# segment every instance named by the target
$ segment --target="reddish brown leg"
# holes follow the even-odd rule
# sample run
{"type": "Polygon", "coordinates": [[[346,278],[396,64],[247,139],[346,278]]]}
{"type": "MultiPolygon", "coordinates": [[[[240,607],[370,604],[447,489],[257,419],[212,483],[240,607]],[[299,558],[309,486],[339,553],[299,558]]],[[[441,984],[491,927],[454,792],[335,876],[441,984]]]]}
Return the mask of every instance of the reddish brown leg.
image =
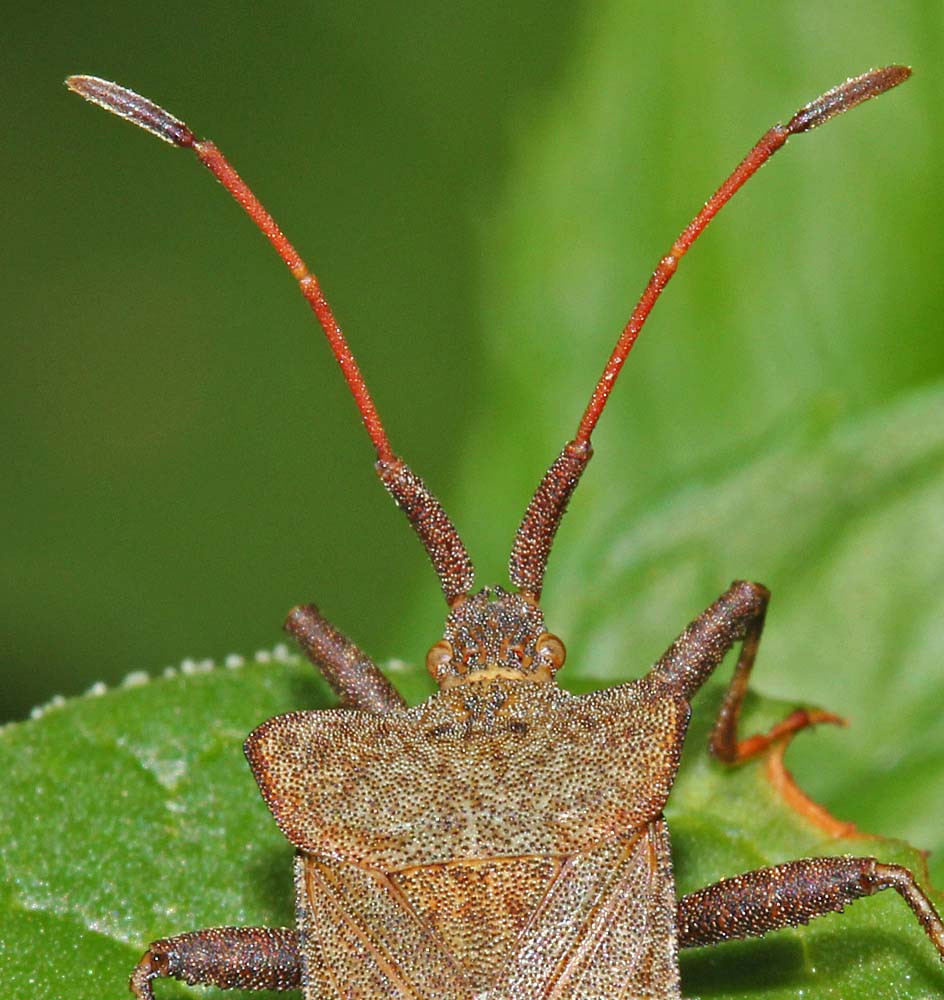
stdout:
{"type": "Polygon", "coordinates": [[[175,978],[191,984],[213,985],[226,989],[261,989],[281,991],[300,988],[301,984],[301,970],[296,930],[287,928],[221,927],[190,932],[153,942],[134,970],[129,983],[131,991],[139,1000],[153,1000],[152,981],[157,978],[175,978]]]}
{"type": "Polygon", "coordinates": [[[760,752],[777,739],[818,722],[842,722],[835,716],[821,712],[799,710],[764,734],[758,734],[743,740],[738,740],[738,722],[762,632],[770,593],[762,584],[736,580],[722,596],[692,622],[667,650],[653,668],[652,676],[666,684],[676,693],[690,700],[736,642],[741,642],[741,651],[710,739],[710,750],[726,763],[738,763],[760,752]]]}
{"type": "Polygon", "coordinates": [[[337,694],[345,707],[383,714],[406,706],[404,700],[371,659],[345,636],[329,624],[313,604],[295,607],[289,614],[283,627],[295,637],[305,654],[337,694]]]}
{"type": "Polygon", "coordinates": [[[719,882],[684,897],[678,903],[677,927],[680,947],[696,947],[765,934],[772,930],[805,924],[816,917],[841,910],[855,900],[889,888],[895,889],[905,899],[944,961],[944,924],[929,899],[917,884],[911,872],[900,866],[882,864],[870,857],[823,857],[795,861],[751,872],[719,882]]]}

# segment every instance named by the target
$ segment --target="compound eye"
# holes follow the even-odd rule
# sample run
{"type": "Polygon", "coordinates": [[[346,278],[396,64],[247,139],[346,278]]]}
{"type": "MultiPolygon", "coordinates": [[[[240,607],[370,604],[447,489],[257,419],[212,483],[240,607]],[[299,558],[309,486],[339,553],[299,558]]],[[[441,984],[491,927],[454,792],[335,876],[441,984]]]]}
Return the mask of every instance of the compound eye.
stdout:
{"type": "Polygon", "coordinates": [[[427,654],[426,661],[426,667],[432,678],[438,682],[452,660],[454,653],[452,645],[446,640],[441,640],[433,645],[427,654]]]}
{"type": "Polygon", "coordinates": [[[538,637],[535,646],[537,656],[541,659],[549,662],[553,671],[559,670],[566,658],[566,650],[562,641],[555,635],[545,632],[538,637]]]}

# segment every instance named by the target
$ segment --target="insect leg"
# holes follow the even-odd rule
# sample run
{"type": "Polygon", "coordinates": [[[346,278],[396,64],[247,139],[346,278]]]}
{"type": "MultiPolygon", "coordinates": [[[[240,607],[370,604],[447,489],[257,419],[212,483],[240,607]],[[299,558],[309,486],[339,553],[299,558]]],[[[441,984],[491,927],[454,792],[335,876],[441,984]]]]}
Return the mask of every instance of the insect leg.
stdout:
{"type": "Polygon", "coordinates": [[[295,608],[289,613],[284,626],[295,638],[306,655],[337,694],[345,707],[382,714],[405,706],[404,700],[374,662],[352,642],[329,623],[314,605],[303,605],[295,608]]]}
{"type": "Polygon", "coordinates": [[[736,580],[725,593],[691,623],[666,651],[653,668],[652,677],[668,685],[673,692],[690,700],[736,642],[741,642],[740,654],[710,739],[710,750],[726,763],[738,763],[760,752],[777,739],[818,722],[843,722],[829,713],[800,709],[765,734],[758,734],[742,740],[738,740],[738,720],[759,644],[770,594],[761,584],[736,580]]]}
{"type": "Polygon", "coordinates": [[[129,983],[131,991],[138,1000],[153,1000],[152,981],[157,978],[174,978],[193,984],[213,985],[226,989],[263,989],[280,991],[301,988],[301,970],[297,935],[294,929],[284,928],[272,929],[260,927],[221,927],[190,932],[153,942],[134,970],[129,983]]]}
{"type": "Polygon", "coordinates": [[[875,858],[846,856],[804,859],[754,871],[716,883],[682,898],[678,903],[677,922],[680,947],[695,947],[764,934],[780,928],[805,924],[816,917],[841,910],[855,900],[892,887],[902,895],[944,961],[944,923],[910,871],[902,866],[881,864],[875,858]]]}

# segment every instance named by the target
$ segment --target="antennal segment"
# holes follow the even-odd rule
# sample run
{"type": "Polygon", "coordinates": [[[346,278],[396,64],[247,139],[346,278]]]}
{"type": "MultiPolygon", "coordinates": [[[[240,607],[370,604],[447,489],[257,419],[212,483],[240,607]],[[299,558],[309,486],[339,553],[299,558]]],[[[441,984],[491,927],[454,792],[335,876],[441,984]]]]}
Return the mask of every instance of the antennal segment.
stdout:
{"type": "Polygon", "coordinates": [[[511,581],[536,600],[540,595],[548,555],[567,504],[591,455],[590,438],[625,361],[660,294],[675,272],[682,257],[734,193],[793,135],[808,131],[849,109],[898,85],[911,76],[910,68],[896,65],[869,71],[828,91],[799,110],[786,125],[778,124],[769,129],[682,232],[669,251],[659,262],[619,338],[594,389],[575,436],[548,471],[532,498],[516,535],[510,562],[511,581]]]}
{"type": "Polygon", "coordinates": [[[66,79],[67,86],[87,100],[139,126],[172,145],[192,149],[241,206],[270,242],[293,275],[316,316],[343,374],[377,454],[376,469],[384,485],[402,508],[425,546],[450,604],[471,589],[474,573],[471,561],[454,527],[439,503],[424,484],[393,451],[360,369],[318,281],[269,213],[212,141],[197,140],[188,126],[153,102],[120,85],[93,76],[77,75],[66,79]]]}
{"type": "Polygon", "coordinates": [[[509,562],[509,577],[521,593],[535,602],[539,601],[543,586],[543,579],[554,538],[569,501],[592,455],[589,442],[572,441],[568,443],[544,475],[528,506],[517,532],[509,562]]]}
{"type": "Polygon", "coordinates": [[[910,67],[891,66],[870,71],[833,88],[799,110],[786,126],[778,123],[768,130],[678,237],[668,254],[660,261],[611,354],[578,427],[576,442],[588,442],[624,362],[649,314],[665,286],[674,274],[681,259],[724,205],[748,179],[782,147],[790,136],[811,130],[837,115],[900,84],[911,75],[910,67]]]}

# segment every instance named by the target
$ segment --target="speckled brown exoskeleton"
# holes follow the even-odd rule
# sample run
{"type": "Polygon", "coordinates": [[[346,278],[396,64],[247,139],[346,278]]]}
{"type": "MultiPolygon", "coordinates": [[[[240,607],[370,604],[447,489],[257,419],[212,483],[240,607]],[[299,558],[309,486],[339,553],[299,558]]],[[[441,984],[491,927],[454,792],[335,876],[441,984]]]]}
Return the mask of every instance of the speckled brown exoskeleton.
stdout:
{"type": "Polygon", "coordinates": [[[889,887],[901,894],[944,959],[944,924],[909,870],[868,857],[822,857],[794,861],[728,879],[678,899],[675,894],[668,829],[662,814],[675,777],[694,695],[733,645],[741,648],[710,742],[715,756],[732,765],[776,738],[817,720],[799,711],[770,733],[739,740],[738,718],[763,627],[769,592],[757,583],[737,582],[687,627],[644,678],[583,696],[570,696],[553,680],[565,657],[563,642],[546,629],[539,602],[549,550],[568,502],[591,456],[590,437],[635,338],[681,258],[733,192],[791,137],[905,81],[911,71],[894,65],[848,80],[768,130],[661,259],[604,369],[576,432],[541,480],[517,532],[509,562],[513,593],[495,586],[473,593],[473,565],[452,523],[425,485],[392,450],[362,376],[315,277],[217,148],[153,103],[116,84],[83,75],[67,80],[74,91],[175,145],[190,148],[236,198],[288,265],[330,342],[377,452],[377,473],[424,543],[449,605],[443,637],[428,653],[427,666],[440,691],[411,709],[371,660],[309,605],[292,610],[286,626],[338,694],[342,709],[294,712],[265,721],[246,739],[245,750],[262,794],[284,835],[295,847],[296,928],[227,927],[199,930],[152,942],[130,978],[138,1000],[152,1000],[152,981],[163,976],[231,988],[301,989],[305,998],[510,1000],[680,997],[677,949],[750,936],[804,922],[889,887]]]}

